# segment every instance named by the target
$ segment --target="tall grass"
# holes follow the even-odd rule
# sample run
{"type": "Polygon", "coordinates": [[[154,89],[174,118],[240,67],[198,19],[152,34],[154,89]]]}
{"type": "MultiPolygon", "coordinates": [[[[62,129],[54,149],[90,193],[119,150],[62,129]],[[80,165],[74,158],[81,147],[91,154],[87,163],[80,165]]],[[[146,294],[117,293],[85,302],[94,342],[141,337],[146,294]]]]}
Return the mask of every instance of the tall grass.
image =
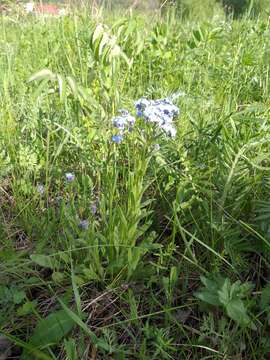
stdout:
{"type": "Polygon", "coordinates": [[[0,50],[0,240],[0,322],[2,338],[9,339],[12,357],[31,359],[210,359],[267,359],[269,355],[269,215],[269,28],[267,20],[246,18],[236,21],[227,18],[219,11],[210,19],[180,21],[174,12],[142,14],[129,13],[117,18],[105,12],[95,18],[86,11],[59,18],[11,15],[1,17],[0,50]],[[178,134],[173,139],[138,117],[133,131],[125,133],[123,140],[119,145],[111,140],[115,132],[111,120],[120,109],[126,108],[135,115],[134,101],[141,97],[152,99],[171,97],[182,112],[175,122],[178,134]],[[67,172],[76,175],[72,182],[66,176],[67,172]]]}

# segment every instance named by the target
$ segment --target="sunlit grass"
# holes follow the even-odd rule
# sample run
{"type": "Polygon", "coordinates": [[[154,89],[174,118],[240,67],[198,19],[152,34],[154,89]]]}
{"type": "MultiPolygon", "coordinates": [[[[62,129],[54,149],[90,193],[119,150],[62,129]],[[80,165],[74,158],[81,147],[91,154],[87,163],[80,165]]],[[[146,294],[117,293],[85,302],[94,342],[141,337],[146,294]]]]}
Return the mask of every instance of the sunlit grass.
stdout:
{"type": "Polygon", "coordinates": [[[150,26],[148,16],[131,12],[113,19],[106,13],[98,17],[91,17],[86,13],[44,20],[33,16],[2,16],[0,20],[0,262],[0,331],[13,343],[12,354],[17,358],[58,359],[221,359],[263,359],[269,357],[269,220],[270,216],[269,183],[269,24],[263,19],[226,20],[221,12],[207,21],[179,20],[175,13],[152,14],[150,26]],[[153,99],[170,98],[181,112],[173,121],[177,136],[171,137],[159,127],[137,116],[134,102],[142,97],[153,99]],[[127,109],[136,119],[134,127],[120,135],[111,120],[122,109],[127,109]]]}

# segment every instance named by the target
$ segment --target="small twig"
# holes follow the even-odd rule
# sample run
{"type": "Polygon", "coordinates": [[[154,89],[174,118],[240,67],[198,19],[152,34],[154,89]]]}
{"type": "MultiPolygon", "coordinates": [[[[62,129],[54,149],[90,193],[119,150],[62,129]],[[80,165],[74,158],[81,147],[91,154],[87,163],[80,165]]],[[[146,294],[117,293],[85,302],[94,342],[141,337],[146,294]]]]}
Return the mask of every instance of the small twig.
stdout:
{"type": "Polygon", "coordinates": [[[100,295],[96,298],[94,299],[83,308],[83,311],[85,311],[94,304],[96,303],[105,296],[109,294],[109,293],[113,291],[113,289],[108,291],[107,291],[100,295]]]}
{"type": "Polygon", "coordinates": [[[166,4],[168,1],[169,0],[165,0],[161,5],[159,9],[161,10],[166,4]]]}

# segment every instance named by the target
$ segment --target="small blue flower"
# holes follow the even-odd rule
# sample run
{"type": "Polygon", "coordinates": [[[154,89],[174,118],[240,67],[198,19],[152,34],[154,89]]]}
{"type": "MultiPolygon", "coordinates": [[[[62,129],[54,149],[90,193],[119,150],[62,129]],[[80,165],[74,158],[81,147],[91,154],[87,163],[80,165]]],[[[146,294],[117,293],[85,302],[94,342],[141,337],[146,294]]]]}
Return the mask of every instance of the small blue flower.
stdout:
{"type": "Polygon", "coordinates": [[[154,150],[157,151],[161,150],[160,149],[160,145],[159,144],[155,144],[154,146],[154,150]]]}
{"type": "Polygon", "coordinates": [[[81,229],[86,230],[89,228],[89,221],[87,220],[82,220],[78,223],[80,224],[78,225],[81,229]]]}
{"type": "Polygon", "coordinates": [[[90,205],[90,209],[93,216],[94,215],[97,213],[97,203],[96,202],[92,202],[90,205]]]}
{"type": "Polygon", "coordinates": [[[121,114],[121,116],[114,117],[112,120],[113,126],[117,128],[122,131],[124,131],[126,127],[130,126],[134,126],[135,122],[135,118],[126,110],[120,110],[121,114]]]}
{"type": "Polygon", "coordinates": [[[117,144],[120,144],[122,142],[123,138],[123,136],[119,134],[117,135],[113,135],[112,137],[112,141],[117,144]]]}
{"type": "Polygon", "coordinates": [[[75,174],[69,172],[65,174],[65,175],[67,182],[70,182],[74,181],[75,177],[75,174]]]}
{"type": "Polygon", "coordinates": [[[45,190],[45,188],[43,184],[38,184],[37,187],[37,192],[42,195],[44,194],[45,190]]]}
{"type": "Polygon", "coordinates": [[[135,103],[135,105],[136,109],[140,110],[143,109],[151,104],[151,100],[149,100],[145,98],[142,98],[138,99],[135,103]]]}
{"type": "Polygon", "coordinates": [[[120,130],[124,130],[126,125],[127,125],[127,119],[124,117],[119,116],[117,117],[116,117],[112,119],[113,125],[114,127],[119,129],[120,130]]]}

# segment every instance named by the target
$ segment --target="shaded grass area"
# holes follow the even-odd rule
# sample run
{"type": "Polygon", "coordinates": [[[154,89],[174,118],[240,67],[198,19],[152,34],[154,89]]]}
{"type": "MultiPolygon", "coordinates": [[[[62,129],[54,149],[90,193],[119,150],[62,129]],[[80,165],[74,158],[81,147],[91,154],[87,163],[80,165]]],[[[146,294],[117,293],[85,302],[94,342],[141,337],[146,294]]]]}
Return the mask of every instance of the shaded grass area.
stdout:
{"type": "Polygon", "coordinates": [[[107,15],[91,18],[86,14],[72,15],[58,19],[8,16],[1,17],[0,48],[0,246],[0,310],[1,342],[11,340],[2,350],[16,358],[33,359],[267,359],[269,355],[269,215],[269,24],[264,19],[231,21],[219,16],[204,22],[179,22],[173,12],[161,18],[151,13],[151,21],[139,14],[113,19],[107,15]],[[121,144],[112,143],[113,127],[110,119],[123,107],[135,114],[134,101],[143,96],[152,99],[172,96],[182,112],[175,121],[177,136],[170,138],[138,117],[133,131],[125,134],[121,144]],[[67,181],[65,173],[75,174],[74,181],[67,181]]]}

